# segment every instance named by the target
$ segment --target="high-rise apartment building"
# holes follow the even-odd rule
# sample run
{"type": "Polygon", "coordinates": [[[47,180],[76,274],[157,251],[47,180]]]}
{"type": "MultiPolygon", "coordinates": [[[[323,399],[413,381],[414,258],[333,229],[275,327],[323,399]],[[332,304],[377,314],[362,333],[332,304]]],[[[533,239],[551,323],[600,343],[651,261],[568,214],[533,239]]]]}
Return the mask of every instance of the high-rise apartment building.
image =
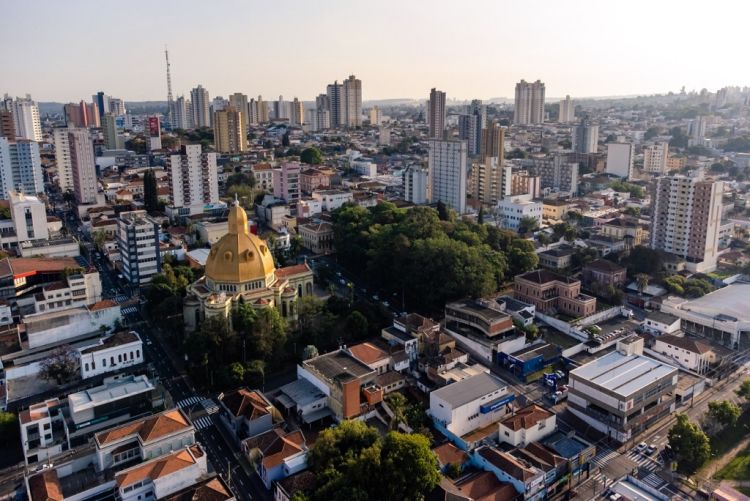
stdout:
{"type": "Polygon", "coordinates": [[[300,126],[304,124],[305,117],[304,110],[304,105],[296,96],[290,104],[291,109],[290,112],[290,125],[298,125],[300,126]]]}
{"type": "Polygon", "coordinates": [[[369,111],[369,117],[370,125],[374,126],[378,126],[382,123],[382,118],[381,111],[377,105],[374,105],[369,111]]]}
{"type": "Polygon", "coordinates": [[[10,140],[15,139],[15,127],[13,119],[13,115],[11,111],[0,107],[0,137],[4,137],[10,140]]]}
{"type": "Polygon", "coordinates": [[[330,118],[330,128],[338,128],[343,125],[344,117],[344,106],[343,85],[336,81],[332,84],[328,84],[326,92],[328,102],[330,118]]]}
{"type": "Polygon", "coordinates": [[[575,105],[568,94],[565,99],[559,102],[559,106],[558,123],[570,123],[574,121],[575,117],[575,105]]]}
{"type": "Polygon", "coordinates": [[[634,151],[634,145],[631,143],[623,143],[611,142],[607,144],[606,172],[627,179],[631,178],[633,175],[634,151]]]}
{"type": "Polygon", "coordinates": [[[53,128],[53,138],[55,150],[55,161],[59,188],[63,193],[74,190],[74,184],[69,141],[69,130],[67,127],[53,128]]]}
{"type": "Polygon", "coordinates": [[[282,119],[290,120],[290,109],[289,102],[285,101],[281,95],[280,95],[277,101],[273,102],[273,110],[274,118],[278,120],[284,120],[282,119]]]}
{"type": "Polygon", "coordinates": [[[26,140],[13,141],[0,136],[0,198],[7,200],[11,191],[18,191],[26,194],[33,195],[44,192],[43,176],[38,142],[26,140]]]}
{"type": "Polygon", "coordinates": [[[356,127],[362,125],[362,85],[361,80],[357,79],[354,75],[350,75],[343,83],[344,108],[343,106],[344,115],[343,122],[348,127],[356,127]]]}
{"type": "Polygon", "coordinates": [[[242,116],[242,112],[232,106],[230,106],[214,113],[214,139],[216,150],[221,153],[237,153],[245,151],[247,134],[242,116]]]}
{"type": "Polygon", "coordinates": [[[68,129],[68,147],[70,152],[71,170],[73,181],[73,191],[77,201],[80,204],[87,204],[96,203],[97,199],[97,187],[96,168],[93,144],[88,130],[84,129],[68,129]]]}
{"type": "Polygon", "coordinates": [[[421,165],[417,164],[411,164],[404,170],[404,199],[409,202],[416,204],[426,204],[429,200],[429,179],[428,170],[421,165]]]}
{"type": "Polygon", "coordinates": [[[171,198],[173,207],[191,207],[202,208],[206,204],[213,204],[219,202],[217,159],[217,154],[212,152],[202,152],[201,144],[182,145],[180,154],[170,155],[167,159],[167,169],[169,177],[171,198]]]}
{"type": "Polygon", "coordinates": [[[430,95],[428,107],[428,137],[432,139],[444,139],[446,116],[446,93],[432,88],[430,92],[430,95]]]}
{"type": "Polygon", "coordinates": [[[667,166],[669,151],[669,144],[666,142],[659,142],[644,148],[644,171],[647,172],[659,175],[666,174],[668,170],[667,166]]]}
{"type": "Polygon", "coordinates": [[[289,204],[295,204],[299,201],[301,192],[300,175],[303,166],[297,162],[286,162],[273,171],[273,193],[275,197],[283,199],[289,204]]]}
{"type": "Polygon", "coordinates": [[[105,113],[102,117],[102,130],[105,142],[105,147],[108,149],[118,149],[116,118],[112,113],[105,113]]]}
{"type": "Polygon", "coordinates": [[[119,98],[110,97],[109,102],[109,108],[108,112],[116,116],[125,116],[126,112],[124,100],[119,98]]]}
{"type": "Polygon", "coordinates": [[[141,286],[149,283],[154,275],[161,271],[161,265],[159,239],[159,223],[148,216],[145,210],[122,212],[117,222],[117,243],[122,265],[122,274],[129,283],[136,286],[141,286]]]}
{"type": "Polygon", "coordinates": [[[185,96],[180,96],[174,101],[173,120],[173,127],[184,129],[193,129],[193,122],[192,105],[191,101],[185,98],[185,96]]]}
{"type": "Polygon", "coordinates": [[[92,101],[97,105],[100,121],[104,114],[109,112],[110,108],[110,97],[106,95],[103,91],[99,91],[96,95],[92,95],[92,101]]]}
{"type": "Polygon", "coordinates": [[[263,100],[259,94],[257,104],[258,114],[258,118],[260,123],[266,123],[270,121],[270,110],[268,104],[268,102],[263,100]]]}
{"type": "Polygon", "coordinates": [[[515,93],[515,100],[514,117],[513,122],[520,125],[529,124],[539,124],[544,122],[545,84],[538,80],[532,83],[522,80],[516,84],[515,93]]]}
{"type": "Polygon", "coordinates": [[[707,126],[707,122],[706,117],[702,116],[698,116],[698,117],[690,121],[688,125],[688,133],[691,138],[697,140],[704,138],[706,133],[707,126]]]}
{"type": "Polygon", "coordinates": [[[260,123],[259,116],[258,102],[255,98],[251,98],[248,103],[248,108],[247,119],[248,125],[256,125],[260,123]]]}
{"type": "Polygon", "coordinates": [[[480,148],[480,159],[483,163],[487,158],[494,157],[498,158],[498,163],[502,166],[504,162],[505,129],[495,122],[493,122],[483,129],[480,148]]]}
{"type": "Polygon", "coordinates": [[[487,157],[482,161],[475,162],[472,167],[471,178],[471,189],[472,197],[483,204],[493,207],[501,200],[507,196],[511,196],[511,167],[504,167],[498,157],[487,157]]]}
{"type": "Polygon", "coordinates": [[[241,93],[234,93],[229,96],[229,105],[241,113],[241,119],[244,131],[247,132],[249,123],[249,107],[248,96],[241,93]]]}
{"type": "Polygon", "coordinates": [[[208,91],[200,85],[199,85],[191,90],[192,118],[193,126],[197,128],[200,127],[211,127],[210,106],[210,100],[208,91]]]}
{"type": "Polygon", "coordinates": [[[482,132],[480,115],[467,114],[463,114],[458,117],[458,121],[459,139],[467,141],[469,155],[473,157],[479,155],[481,147],[482,132]]]}
{"type": "Polygon", "coordinates": [[[480,128],[482,129],[486,128],[487,124],[487,112],[486,107],[481,100],[477,99],[473,99],[468,107],[468,114],[478,116],[480,117],[480,128]]]}
{"type": "Polygon", "coordinates": [[[18,97],[12,100],[6,93],[3,100],[0,104],[0,107],[10,111],[15,129],[15,136],[9,139],[24,139],[38,142],[42,141],[42,132],[38,106],[28,93],[25,98],[18,97]]]}
{"type": "Polygon", "coordinates": [[[465,213],[466,205],[468,158],[468,146],[465,140],[443,140],[431,139],[429,143],[428,163],[430,184],[431,203],[442,202],[461,214],[465,213]]]}
{"type": "Polygon", "coordinates": [[[698,174],[693,176],[676,175],[667,177],[659,177],[656,181],[652,197],[650,240],[651,248],[667,252],[684,259],[688,270],[703,273],[713,271],[716,267],[717,262],[719,231],[721,220],[723,197],[723,182],[703,180],[702,175],[698,174]]]}
{"type": "Polygon", "coordinates": [[[572,148],[574,152],[586,154],[591,153],[596,153],[598,148],[599,133],[599,129],[598,125],[592,124],[586,120],[582,120],[579,125],[574,126],[572,132],[572,148]]]}
{"type": "Polygon", "coordinates": [[[65,105],[63,110],[67,127],[85,128],[90,127],[100,127],[101,120],[99,115],[98,106],[95,102],[91,103],[87,103],[83,100],[78,103],[69,103],[65,105]]]}
{"type": "Polygon", "coordinates": [[[578,194],[578,182],[579,164],[576,162],[570,162],[562,155],[556,155],[549,157],[535,158],[521,161],[521,165],[526,168],[531,176],[539,176],[541,179],[541,188],[574,195],[578,194]]]}

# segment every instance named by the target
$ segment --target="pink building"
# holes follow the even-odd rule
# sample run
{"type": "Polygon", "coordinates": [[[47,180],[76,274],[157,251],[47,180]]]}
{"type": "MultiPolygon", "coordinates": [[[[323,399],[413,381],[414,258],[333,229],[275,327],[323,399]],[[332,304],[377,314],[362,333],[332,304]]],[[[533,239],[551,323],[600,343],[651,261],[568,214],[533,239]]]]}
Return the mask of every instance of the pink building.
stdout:
{"type": "Polygon", "coordinates": [[[273,193],[275,197],[283,199],[289,204],[297,203],[300,198],[300,182],[301,164],[297,162],[290,162],[282,164],[279,168],[273,170],[273,193]]]}
{"type": "Polygon", "coordinates": [[[316,190],[329,188],[331,184],[330,176],[328,174],[316,169],[306,169],[300,173],[300,178],[301,192],[309,194],[316,190]]]}

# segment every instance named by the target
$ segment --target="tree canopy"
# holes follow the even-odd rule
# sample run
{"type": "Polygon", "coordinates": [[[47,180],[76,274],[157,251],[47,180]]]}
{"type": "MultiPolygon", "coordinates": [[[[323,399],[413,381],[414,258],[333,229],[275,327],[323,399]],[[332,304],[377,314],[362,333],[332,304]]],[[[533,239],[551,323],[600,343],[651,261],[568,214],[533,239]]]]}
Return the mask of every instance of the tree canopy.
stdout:
{"type": "Polygon", "coordinates": [[[676,424],[672,426],[668,433],[668,441],[670,446],[676,457],[678,465],[678,471],[686,474],[690,474],[694,472],[699,468],[709,459],[711,452],[709,439],[697,424],[691,422],[686,414],[678,414],[676,424]]]}
{"type": "Polygon", "coordinates": [[[40,370],[39,374],[42,379],[55,382],[59,385],[69,382],[75,377],[78,371],[78,364],[76,355],[72,348],[67,345],[58,347],[54,350],[49,357],[43,359],[40,363],[40,370]]]}
{"type": "Polygon", "coordinates": [[[322,152],[317,148],[313,146],[302,151],[300,155],[300,161],[307,164],[316,165],[321,164],[323,160],[322,152]]]}

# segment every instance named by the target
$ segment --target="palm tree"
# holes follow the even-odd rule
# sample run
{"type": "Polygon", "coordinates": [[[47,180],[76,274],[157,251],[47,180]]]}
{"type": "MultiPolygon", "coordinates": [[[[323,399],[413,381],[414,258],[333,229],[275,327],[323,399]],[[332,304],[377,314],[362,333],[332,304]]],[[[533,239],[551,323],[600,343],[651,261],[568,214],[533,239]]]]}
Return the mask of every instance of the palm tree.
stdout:
{"type": "Polygon", "coordinates": [[[636,275],[636,284],[639,294],[641,296],[649,284],[649,276],[646,274],[641,273],[641,274],[636,275]]]}

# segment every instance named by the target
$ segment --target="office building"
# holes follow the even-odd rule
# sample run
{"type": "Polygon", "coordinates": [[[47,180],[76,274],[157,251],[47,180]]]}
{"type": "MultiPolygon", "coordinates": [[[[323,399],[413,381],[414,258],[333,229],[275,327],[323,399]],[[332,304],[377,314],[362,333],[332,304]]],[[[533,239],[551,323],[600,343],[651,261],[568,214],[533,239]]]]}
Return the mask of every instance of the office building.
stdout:
{"type": "Polygon", "coordinates": [[[467,108],[467,114],[481,117],[480,118],[480,129],[486,128],[487,124],[487,112],[486,107],[481,100],[477,99],[473,99],[470,104],[467,108]]]}
{"type": "Polygon", "coordinates": [[[197,128],[202,127],[211,127],[210,106],[210,100],[208,91],[200,85],[197,86],[190,91],[190,99],[192,106],[192,119],[193,127],[197,128]]]}
{"type": "Polygon", "coordinates": [[[0,107],[0,137],[4,137],[10,140],[15,139],[15,125],[13,119],[13,115],[11,111],[0,107]]]}
{"type": "Polygon", "coordinates": [[[583,154],[596,153],[598,148],[599,132],[599,126],[592,124],[585,120],[582,120],[580,124],[573,127],[572,134],[572,148],[574,152],[583,154]]]}
{"type": "Polygon", "coordinates": [[[161,263],[159,241],[159,223],[148,216],[145,210],[122,212],[118,220],[116,239],[122,265],[121,272],[125,279],[134,286],[140,286],[149,283],[154,274],[161,272],[161,263]]]}
{"type": "Polygon", "coordinates": [[[300,179],[300,174],[303,167],[297,162],[285,162],[279,168],[274,169],[273,178],[273,193],[275,197],[283,199],[289,204],[293,204],[299,201],[301,188],[300,179]]]}
{"type": "Polygon", "coordinates": [[[446,118],[446,93],[432,88],[430,94],[428,109],[428,126],[429,130],[428,135],[429,138],[442,140],[444,138],[446,118]]]}
{"type": "Polygon", "coordinates": [[[723,191],[723,181],[704,181],[701,176],[689,176],[677,175],[657,178],[652,198],[652,210],[650,236],[650,248],[670,253],[685,260],[687,269],[694,272],[709,272],[715,270],[717,263],[719,230],[721,223],[723,191]]]}
{"type": "Polygon", "coordinates": [[[246,133],[248,129],[249,121],[249,104],[247,95],[240,93],[234,93],[229,96],[229,106],[233,108],[240,113],[240,117],[242,124],[242,129],[246,133]]]}
{"type": "Polygon", "coordinates": [[[626,179],[633,177],[634,146],[632,143],[609,142],[607,145],[606,172],[620,177],[626,179]]]}
{"type": "Polygon", "coordinates": [[[201,144],[192,144],[190,145],[182,145],[180,154],[170,155],[167,159],[166,166],[168,173],[172,206],[179,208],[191,208],[190,212],[200,212],[204,205],[219,202],[217,154],[212,152],[202,152],[201,144]]]}
{"type": "Polygon", "coordinates": [[[362,85],[361,80],[357,79],[354,75],[350,75],[343,83],[344,107],[344,124],[348,127],[357,127],[362,125],[362,85]]]}
{"type": "Polygon", "coordinates": [[[335,81],[334,83],[328,85],[326,93],[329,113],[330,115],[330,128],[338,128],[342,126],[344,117],[344,106],[343,85],[335,81]]]}
{"type": "Polygon", "coordinates": [[[497,204],[497,213],[501,227],[507,229],[514,231],[518,231],[523,220],[530,219],[537,221],[537,226],[541,226],[542,221],[543,207],[542,202],[534,201],[531,194],[509,197],[500,200],[497,204]]]}
{"type": "Polygon", "coordinates": [[[505,129],[495,122],[482,129],[482,134],[480,148],[480,157],[481,161],[485,161],[488,157],[494,157],[498,159],[498,163],[501,167],[504,163],[504,155],[505,129]]]}
{"type": "Polygon", "coordinates": [[[68,146],[70,153],[71,172],[73,183],[73,192],[79,204],[89,204],[96,203],[97,199],[97,189],[96,166],[93,145],[89,132],[85,129],[67,129],[68,146]]]}
{"type": "Polygon", "coordinates": [[[532,83],[522,80],[516,84],[515,93],[514,123],[519,125],[532,124],[540,124],[544,122],[545,84],[538,80],[532,83]]]}
{"type": "Polygon", "coordinates": [[[0,108],[4,108],[11,112],[12,117],[15,130],[15,137],[10,137],[11,140],[18,139],[29,140],[39,142],[43,140],[39,111],[36,103],[28,93],[25,98],[18,97],[12,100],[6,93],[4,98],[0,104],[0,108]]]}
{"type": "Polygon", "coordinates": [[[124,100],[119,98],[110,97],[109,102],[110,106],[108,111],[116,116],[125,116],[126,112],[124,100]]]}
{"type": "Polygon", "coordinates": [[[669,144],[666,142],[659,142],[644,148],[644,171],[647,172],[658,175],[662,175],[668,173],[667,165],[669,153],[669,144]]]}
{"type": "Polygon", "coordinates": [[[443,140],[431,139],[429,143],[428,163],[430,184],[430,199],[432,203],[441,202],[452,208],[460,214],[465,213],[466,205],[468,158],[468,147],[466,141],[456,140],[443,140]]]}
{"type": "Polygon", "coordinates": [[[187,130],[193,128],[193,123],[192,104],[190,100],[185,98],[185,96],[179,96],[174,103],[174,127],[187,130]]]}
{"type": "Polygon", "coordinates": [[[214,140],[216,151],[220,153],[239,153],[245,151],[247,134],[242,113],[239,109],[230,106],[214,113],[214,140]]]}
{"type": "Polygon", "coordinates": [[[575,118],[574,114],[575,108],[574,104],[569,95],[566,95],[565,99],[560,101],[559,106],[558,123],[569,123],[573,122],[575,118]]]}
{"type": "Polygon", "coordinates": [[[96,95],[92,95],[92,102],[96,104],[100,120],[104,114],[109,112],[110,108],[110,96],[105,95],[103,91],[99,91],[96,95]]]}
{"type": "Polygon", "coordinates": [[[482,135],[481,121],[482,119],[481,115],[467,114],[469,115],[459,115],[458,125],[459,133],[459,139],[467,141],[468,149],[468,153],[472,158],[480,154],[482,135]]]}
{"type": "Polygon", "coordinates": [[[44,187],[42,169],[38,143],[34,141],[22,140],[15,141],[0,136],[0,198],[7,200],[11,191],[18,191],[31,195],[44,192],[44,187]]]}
{"type": "Polygon", "coordinates": [[[370,125],[375,126],[379,126],[382,121],[382,116],[381,111],[377,105],[375,105],[370,109],[369,113],[369,117],[370,125]]]}
{"type": "Polygon", "coordinates": [[[406,201],[416,204],[424,204],[428,202],[429,198],[429,181],[428,170],[419,164],[411,164],[404,170],[404,197],[406,201]]]}
{"type": "Polygon", "coordinates": [[[678,378],[678,369],[672,366],[643,355],[643,338],[631,337],[617,343],[617,350],[573,370],[569,374],[568,409],[575,415],[610,438],[623,443],[647,429],[661,418],[673,412],[675,407],[674,396],[678,378]]]}
{"type": "MultiPolygon", "coordinates": [[[[45,203],[40,200],[37,196],[14,191],[10,191],[8,196],[12,225],[17,241],[22,242],[36,240],[48,240],[50,235],[47,219],[45,203]]],[[[3,240],[6,240],[7,236],[3,235],[3,240]]]]}
{"type": "Polygon", "coordinates": [[[102,117],[102,127],[105,143],[105,147],[110,150],[115,149],[119,149],[117,138],[117,129],[115,117],[112,113],[105,113],[102,117]]]}

